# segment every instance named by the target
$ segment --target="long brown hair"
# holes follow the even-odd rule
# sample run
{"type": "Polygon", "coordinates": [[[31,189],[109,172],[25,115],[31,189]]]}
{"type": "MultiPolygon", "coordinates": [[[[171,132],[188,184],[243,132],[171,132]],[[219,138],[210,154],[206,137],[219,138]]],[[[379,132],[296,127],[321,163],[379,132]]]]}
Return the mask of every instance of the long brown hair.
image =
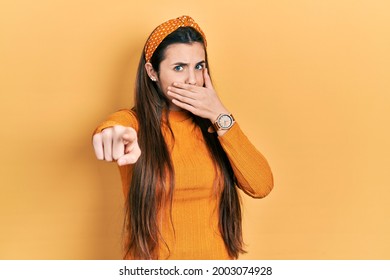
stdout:
{"type": "MultiPolygon", "coordinates": [[[[158,247],[160,242],[165,243],[159,230],[158,219],[159,212],[167,196],[169,199],[168,204],[172,204],[174,185],[174,169],[168,148],[161,129],[163,125],[163,112],[167,113],[164,119],[168,120],[168,112],[169,102],[156,83],[151,81],[145,70],[145,55],[142,54],[138,68],[135,92],[135,104],[133,109],[136,113],[139,124],[138,141],[142,154],[134,166],[126,205],[125,226],[127,234],[125,258],[130,257],[136,259],[158,259],[158,247]]],[[[192,115],[194,121],[201,129],[204,139],[215,162],[221,172],[223,184],[219,204],[219,228],[229,255],[233,258],[237,258],[239,253],[243,253],[242,225],[240,201],[236,187],[237,182],[230,162],[218,139],[217,134],[207,132],[211,122],[207,119],[192,115]]],[[[182,43],[189,44],[198,41],[204,45],[204,40],[200,33],[190,27],[180,27],[164,39],[154,53],[150,61],[155,71],[159,74],[159,66],[164,57],[166,48],[170,45],[176,43],[182,43]]],[[[206,50],[206,66],[209,70],[206,50]]],[[[168,122],[168,127],[173,137],[173,133],[168,122]]]]}

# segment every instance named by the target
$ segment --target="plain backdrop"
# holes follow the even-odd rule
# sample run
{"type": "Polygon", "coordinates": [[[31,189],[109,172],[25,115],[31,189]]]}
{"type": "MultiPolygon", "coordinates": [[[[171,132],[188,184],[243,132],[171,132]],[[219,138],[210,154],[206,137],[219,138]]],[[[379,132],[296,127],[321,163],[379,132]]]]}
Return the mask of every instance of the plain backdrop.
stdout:
{"type": "Polygon", "coordinates": [[[0,2],[0,104],[1,124],[0,149],[0,259],[120,259],[123,213],[123,197],[117,168],[114,163],[99,162],[95,159],[91,143],[92,130],[109,114],[119,109],[132,107],[135,72],[143,46],[150,32],[163,21],[186,14],[192,16],[206,33],[211,71],[215,87],[225,105],[235,116],[245,133],[268,160],[274,173],[275,188],[267,198],[256,200],[243,196],[244,236],[248,252],[242,259],[390,259],[390,175],[389,125],[390,121],[390,2],[385,0],[276,1],[254,0],[228,1],[210,1],[56,0],[15,0],[0,2]]]}

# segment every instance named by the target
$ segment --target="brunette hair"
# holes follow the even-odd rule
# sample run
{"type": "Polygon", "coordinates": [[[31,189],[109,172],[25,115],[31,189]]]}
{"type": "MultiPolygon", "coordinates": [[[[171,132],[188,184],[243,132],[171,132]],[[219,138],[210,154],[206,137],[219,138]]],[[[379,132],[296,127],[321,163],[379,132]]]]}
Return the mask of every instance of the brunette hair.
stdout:
{"type": "MultiPolygon", "coordinates": [[[[158,248],[160,241],[166,245],[159,230],[158,219],[159,210],[164,206],[167,196],[169,207],[171,207],[174,187],[174,169],[171,159],[169,149],[162,134],[163,118],[168,119],[168,112],[169,102],[160,89],[157,83],[151,81],[145,70],[145,56],[143,52],[139,63],[136,81],[134,109],[139,123],[138,142],[142,153],[133,168],[132,178],[126,202],[125,227],[126,233],[125,258],[130,257],[134,259],[158,259],[158,248]]],[[[193,120],[200,128],[209,151],[221,173],[221,194],[219,204],[219,228],[230,257],[237,258],[239,253],[243,253],[242,222],[240,200],[236,187],[237,181],[228,158],[219,141],[216,133],[209,133],[208,129],[211,124],[210,120],[192,115],[193,120]]],[[[190,44],[194,42],[198,42],[204,45],[204,37],[192,27],[180,27],[165,38],[155,51],[150,61],[155,71],[159,74],[159,66],[165,55],[165,50],[169,45],[177,43],[190,44]]],[[[167,125],[173,137],[174,137],[168,121],[167,125]]],[[[206,66],[209,70],[206,50],[206,66]]]]}

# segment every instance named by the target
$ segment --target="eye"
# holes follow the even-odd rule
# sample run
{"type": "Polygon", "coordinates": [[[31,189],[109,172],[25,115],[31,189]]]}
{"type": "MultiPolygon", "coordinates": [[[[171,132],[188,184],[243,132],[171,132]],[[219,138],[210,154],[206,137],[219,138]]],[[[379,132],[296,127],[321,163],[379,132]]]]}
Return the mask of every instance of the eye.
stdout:
{"type": "Polygon", "coordinates": [[[197,64],[195,68],[198,70],[202,70],[204,68],[204,64],[203,63],[201,64],[197,64]]]}
{"type": "Polygon", "coordinates": [[[178,65],[174,67],[174,70],[177,71],[182,71],[184,69],[182,65],[178,65]]]}

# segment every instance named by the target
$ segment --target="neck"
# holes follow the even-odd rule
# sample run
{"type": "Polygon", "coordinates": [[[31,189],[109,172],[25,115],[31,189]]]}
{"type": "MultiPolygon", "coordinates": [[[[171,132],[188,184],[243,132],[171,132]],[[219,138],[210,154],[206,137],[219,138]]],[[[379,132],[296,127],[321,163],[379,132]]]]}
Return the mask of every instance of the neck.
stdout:
{"type": "Polygon", "coordinates": [[[180,111],[184,110],[171,102],[169,106],[169,110],[172,111],[180,111]]]}

